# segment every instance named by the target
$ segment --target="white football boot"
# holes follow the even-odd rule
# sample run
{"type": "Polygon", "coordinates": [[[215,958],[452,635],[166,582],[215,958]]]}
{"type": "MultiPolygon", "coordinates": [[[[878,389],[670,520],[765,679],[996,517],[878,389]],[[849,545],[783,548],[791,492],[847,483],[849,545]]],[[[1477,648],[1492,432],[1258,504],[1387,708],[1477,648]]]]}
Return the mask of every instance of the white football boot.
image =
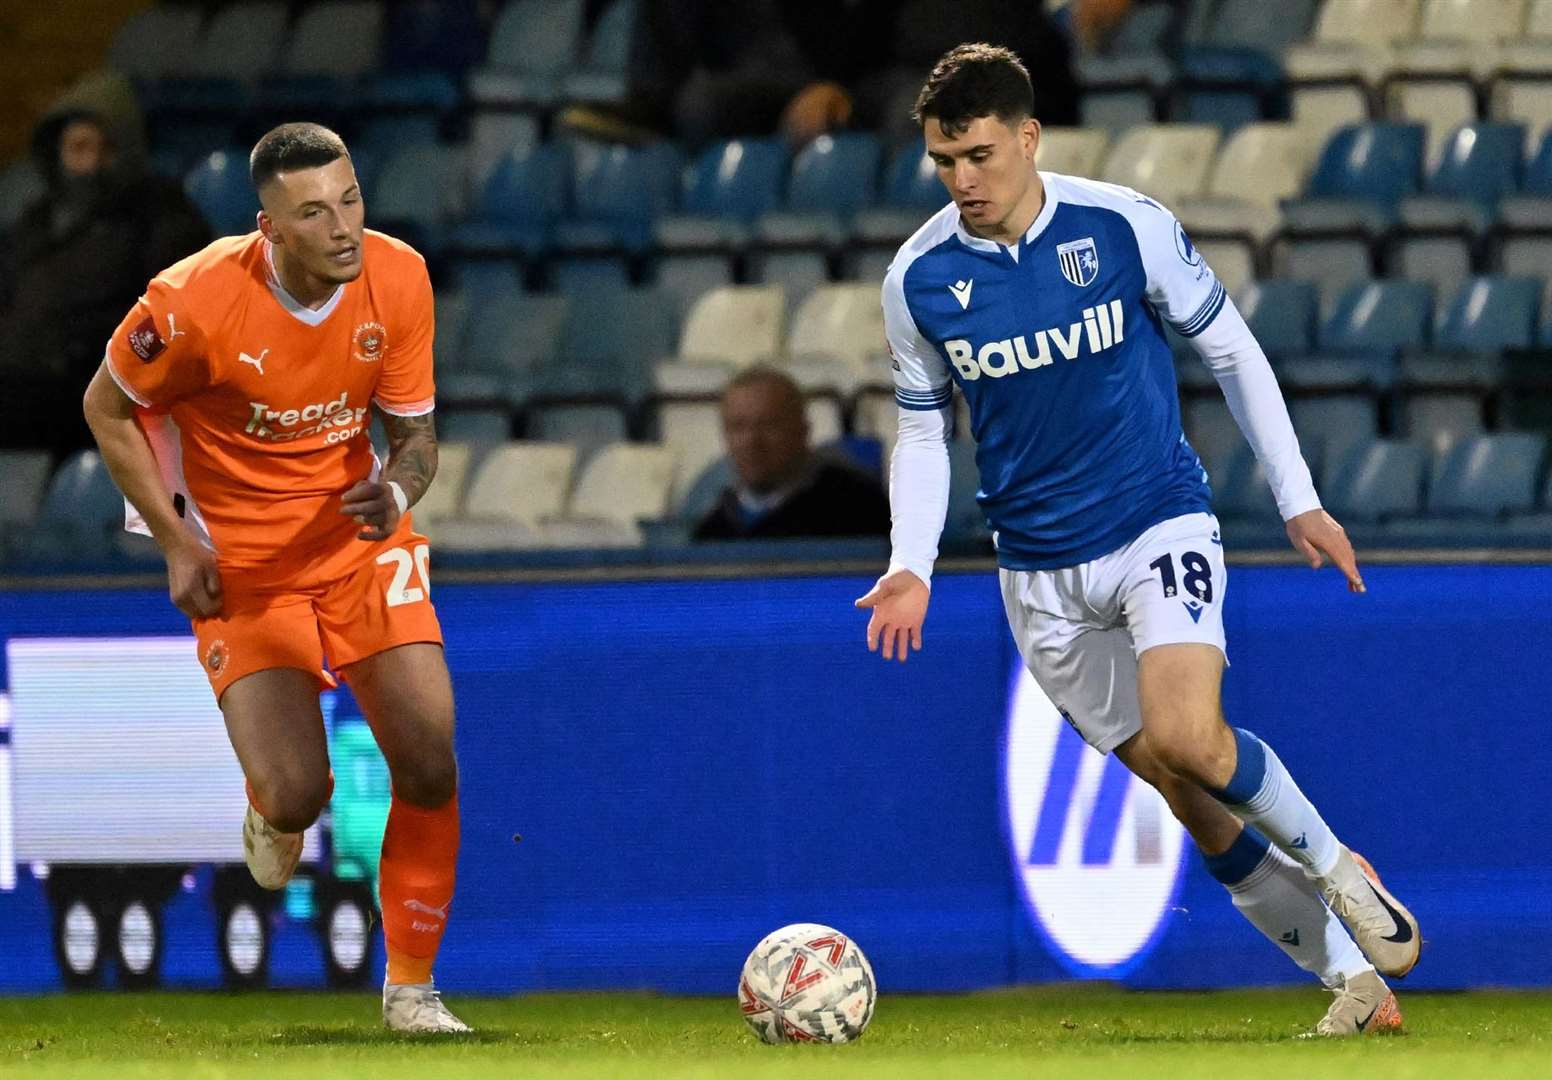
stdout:
{"type": "Polygon", "coordinates": [[[302,833],[285,833],[274,828],[249,804],[243,824],[243,844],[245,861],[255,882],[266,890],[279,890],[287,884],[295,871],[303,850],[304,837],[302,833]]]}
{"type": "Polygon", "coordinates": [[[1326,1014],[1316,1025],[1313,1035],[1317,1037],[1338,1037],[1356,1035],[1399,1032],[1404,1022],[1395,995],[1375,971],[1369,970],[1343,980],[1334,990],[1336,997],[1326,1014]]]}
{"type": "Polygon", "coordinates": [[[1381,974],[1399,979],[1410,972],[1419,959],[1422,941],[1418,921],[1383,885],[1370,864],[1361,856],[1342,845],[1336,866],[1319,884],[1326,903],[1345,925],[1364,954],[1381,974]]]}
{"type": "Polygon", "coordinates": [[[413,1033],[469,1033],[472,1029],[447,1009],[433,983],[415,984],[385,984],[383,990],[383,1019],[386,1027],[395,1031],[413,1033]]]}

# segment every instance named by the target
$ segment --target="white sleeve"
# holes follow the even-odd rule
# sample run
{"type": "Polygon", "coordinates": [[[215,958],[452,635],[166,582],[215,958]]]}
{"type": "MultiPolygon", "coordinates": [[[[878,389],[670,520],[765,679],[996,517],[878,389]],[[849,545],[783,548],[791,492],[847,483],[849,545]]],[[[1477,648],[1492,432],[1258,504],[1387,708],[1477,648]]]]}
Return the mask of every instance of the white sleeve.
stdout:
{"type": "Polygon", "coordinates": [[[1136,199],[1125,214],[1135,234],[1146,275],[1148,300],[1159,314],[1183,337],[1193,338],[1213,322],[1226,300],[1226,292],[1171,211],[1152,200],[1134,193],[1136,199]]]}
{"type": "Polygon", "coordinates": [[[1224,301],[1220,312],[1193,337],[1191,342],[1218,382],[1233,417],[1260,461],[1284,521],[1321,505],[1274,374],[1265,355],[1232,301],[1224,301]]]}
{"type": "Polygon", "coordinates": [[[882,298],[885,328],[890,351],[899,415],[899,434],[891,460],[890,495],[892,517],[890,570],[905,567],[929,585],[948,506],[950,470],[947,440],[952,430],[952,382],[945,361],[921,334],[904,298],[903,267],[896,267],[886,277],[882,298]]]}

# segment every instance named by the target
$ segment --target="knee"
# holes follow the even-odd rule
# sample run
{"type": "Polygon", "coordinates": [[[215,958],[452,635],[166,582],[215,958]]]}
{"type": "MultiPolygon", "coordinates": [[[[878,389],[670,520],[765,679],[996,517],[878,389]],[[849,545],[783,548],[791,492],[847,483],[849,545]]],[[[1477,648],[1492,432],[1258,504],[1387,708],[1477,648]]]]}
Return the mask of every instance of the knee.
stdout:
{"type": "Polygon", "coordinates": [[[393,794],[413,805],[427,809],[433,809],[443,806],[457,793],[457,766],[451,745],[442,745],[431,751],[418,755],[411,761],[398,764],[391,769],[393,794]]]}
{"type": "Polygon", "coordinates": [[[315,774],[300,770],[279,772],[252,782],[261,812],[272,828],[289,833],[302,832],[317,820],[329,800],[331,789],[327,772],[323,771],[315,774]]]}
{"type": "MultiPolygon", "coordinates": [[[[1201,734],[1190,737],[1176,736],[1161,740],[1151,740],[1152,749],[1160,767],[1175,777],[1215,790],[1226,784],[1234,772],[1235,750],[1232,735],[1222,723],[1209,727],[1201,734]]],[[[1175,730],[1186,730],[1183,724],[1175,730]]]]}

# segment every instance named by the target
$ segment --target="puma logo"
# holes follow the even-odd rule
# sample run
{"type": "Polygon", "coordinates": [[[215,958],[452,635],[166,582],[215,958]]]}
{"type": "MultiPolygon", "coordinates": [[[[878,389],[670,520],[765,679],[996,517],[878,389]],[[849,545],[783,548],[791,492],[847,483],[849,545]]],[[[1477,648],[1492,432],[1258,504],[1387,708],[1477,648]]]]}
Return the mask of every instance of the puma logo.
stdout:
{"type": "Polygon", "coordinates": [[[176,330],[174,313],[168,313],[169,331],[168,342],[179,336],[185,336],[186,332],[176,330]]]}
{"type": "Polygon", "coordinates": [[[251,356],[245,352],[240,352],[238,357],[239,361],[254,366],[260,375],[264,374],[262,363],[264,358],[271,349],[266,348],[256,357],[251,356]]]}
{"type": "Polygon", "coordinates": [[[443,920],[447,919],[447,909],[451,904],[445,904],[440,908],[431,906],[414,899],[403,900],[403,905],[406,909],[434,916],[443,920]]]}

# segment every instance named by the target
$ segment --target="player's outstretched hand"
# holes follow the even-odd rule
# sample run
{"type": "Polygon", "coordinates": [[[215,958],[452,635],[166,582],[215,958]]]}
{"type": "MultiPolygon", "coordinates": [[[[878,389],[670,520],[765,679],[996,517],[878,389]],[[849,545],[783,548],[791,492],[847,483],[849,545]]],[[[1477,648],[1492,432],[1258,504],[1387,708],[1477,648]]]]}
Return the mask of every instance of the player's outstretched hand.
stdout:
{"type": "Polygon", "coordinates": [[[1340,569],[1346,578],[1350,592],[1363,594],[1367,590],[1361,576],[1353,548],[1342,526],[1322,509],[1315,509],[1295,516],[1286,523],[1286,530],[1295,549],[1308,560],[1312,568],[1319,569],[1326,557],[1340,569]]]}
{"type": "Polygon", "coordinates": [[[364,527],[357,534],[360,539],[374,541],[386,539],[397,526],[400,515],[391,490],[386,483],[375,481],[361,481],[353,486],[344,494],[339,513],[353,517],[357,524],[364,527]]]}
{"type": "Polygon", "coordinates": [[[867,594],[855,601],[855,607],[872,610],[867,629],[867,643],[869,651],[878,651],[882,642],[882,659],[907,661],[909,649],[921,650],[922,644],[922,629],[930,597],[929,587],[911,571],[901,568],[888,573],[879,579],[867,594]]]}
{"type": "Polygon", "coordinates": [[[191,536],[186,540],[166,550],[170,599],[181,612],[191,618],[206,618],[218,615],[222,607],[222,586],[214,553],[191,536]]]}

